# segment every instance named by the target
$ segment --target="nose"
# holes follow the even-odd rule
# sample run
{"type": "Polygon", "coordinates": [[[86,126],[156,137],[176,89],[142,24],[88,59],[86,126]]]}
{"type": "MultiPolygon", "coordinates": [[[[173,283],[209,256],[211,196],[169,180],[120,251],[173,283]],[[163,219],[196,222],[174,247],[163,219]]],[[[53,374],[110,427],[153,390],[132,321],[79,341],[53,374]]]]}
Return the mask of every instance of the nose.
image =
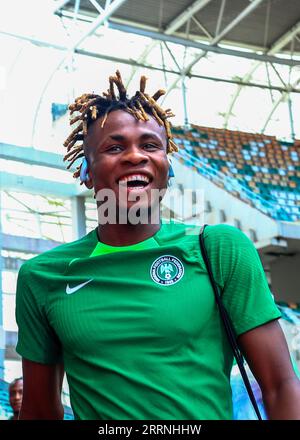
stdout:
{"type": "Polygon", "coordinates": [[[141,149],[137,146],[134,145],[129,148],[127,148],[122,158],[123,161],[135,165],[143,164],[147,162],[148,162],[148,157],[142,149],[141,149]]]}

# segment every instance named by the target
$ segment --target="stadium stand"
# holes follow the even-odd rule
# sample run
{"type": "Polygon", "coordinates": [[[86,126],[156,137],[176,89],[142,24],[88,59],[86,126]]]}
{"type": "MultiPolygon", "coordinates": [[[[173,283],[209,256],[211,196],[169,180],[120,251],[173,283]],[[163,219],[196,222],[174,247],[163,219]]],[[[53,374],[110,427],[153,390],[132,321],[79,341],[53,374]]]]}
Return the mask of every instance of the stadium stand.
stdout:
{"type": "Polygon", "coordinates": [[[2,379],[0,379],[0,420],[4,420],[8,419],[13,415],[12,410],[9,403],[9,397],[8,388],[9,384],[2,379]]]}
{"type": "Polygon", "coordinates": [[[300,196],[298,188],[300,181],[300,141],[291,142],[281,141],[272,136],[191,125],[190,128],[172,127],[176,143],[181,147],[179,161],[184,164],[193,167],[196,171],[250,205],[277,220],[290,221],[300,221],[300,196]]]}

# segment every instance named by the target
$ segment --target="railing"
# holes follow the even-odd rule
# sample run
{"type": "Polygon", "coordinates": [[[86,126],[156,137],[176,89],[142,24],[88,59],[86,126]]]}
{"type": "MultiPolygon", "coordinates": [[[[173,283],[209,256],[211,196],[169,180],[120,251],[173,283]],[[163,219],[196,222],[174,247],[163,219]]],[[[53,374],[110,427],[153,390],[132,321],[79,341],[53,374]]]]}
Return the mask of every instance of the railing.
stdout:
{"type": "Polygon", "coordinates": [[[237,191],[241,200],[252,203],[251,204],[256,208],[275,219],[279,220],[292,221],[291,214],[284,209],[284,207],[279,207],[276,201],[272,202],[265,199],[261,196],[251,191],[248,187],[237,180],[215,169],[206,163],[205,160],[196,157],[185,150],[181,150],[176,156],[180,157],[188,164],[196,167],[198,172],[204,176],[225,189],[230,192],[237,191]]]}

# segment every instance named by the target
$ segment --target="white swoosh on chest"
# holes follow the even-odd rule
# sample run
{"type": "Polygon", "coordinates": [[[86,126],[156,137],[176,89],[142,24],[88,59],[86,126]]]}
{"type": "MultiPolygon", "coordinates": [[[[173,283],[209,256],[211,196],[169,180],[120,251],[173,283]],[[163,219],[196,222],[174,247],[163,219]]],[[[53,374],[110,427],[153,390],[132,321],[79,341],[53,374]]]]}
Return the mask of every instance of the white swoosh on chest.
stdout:
{"type": "Polygon", "coordinates": [[[87,281],[76,286],[71,288],[69,285],[70,284],[67,284],[66,289],[66,293],[68,294],[72,294],[79,290],[86,285],[92,281],[94,280],[92,279],[91,279],[87,280],[87,281]]]}

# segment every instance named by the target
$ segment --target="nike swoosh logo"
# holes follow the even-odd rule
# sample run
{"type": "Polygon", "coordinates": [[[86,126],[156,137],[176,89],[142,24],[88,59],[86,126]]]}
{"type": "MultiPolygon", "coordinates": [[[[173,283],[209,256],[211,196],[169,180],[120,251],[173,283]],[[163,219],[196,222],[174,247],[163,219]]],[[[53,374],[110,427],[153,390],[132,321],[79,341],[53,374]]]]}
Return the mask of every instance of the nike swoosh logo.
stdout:
{"type": "Polygon", "coordinates": [[[71,288],[69,285],[70,284],[67,284],[66,289],[66,293],[68,294],[72,294],[79,290],[86,285],[92,281],[94,280],[92,279],[88,280],[87,281],[76,286],[71,288]]]}

